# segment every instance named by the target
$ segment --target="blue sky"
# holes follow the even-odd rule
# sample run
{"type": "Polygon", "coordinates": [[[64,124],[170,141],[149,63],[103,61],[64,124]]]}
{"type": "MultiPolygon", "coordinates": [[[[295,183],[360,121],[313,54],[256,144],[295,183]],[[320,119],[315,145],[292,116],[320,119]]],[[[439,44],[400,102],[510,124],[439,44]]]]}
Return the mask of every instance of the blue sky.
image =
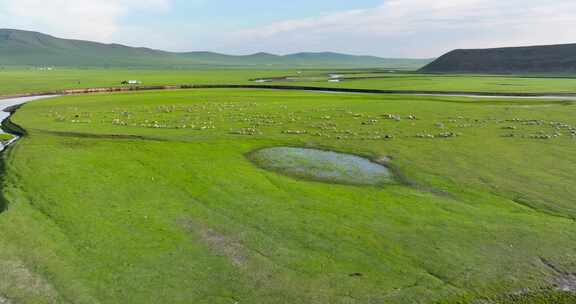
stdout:
{"type": "MultiPolygon", "coordinates": [[[[354,9],[375,7],[383,2],[379,0],[313,0],[265,1],[260,0],[256,1],[204,0],[179,0],[172,1],[174,10],[169,13],[158,18],[168,17],[173,20],[183,23],[192,22],[203,22],[212,23],[216,21],[221,22],[228,26],[251,26],[264,25],[278,20],[300,18],[313,17],[324,14],[354,9]]],[[[134,13],[129,19],[139,22],[146,22],[145,18],[134,13]]]]}
{"type": "Polygon", "coordinates": [[[61,37],[120,43],[177,51],[207,50],[233,54],[267,52],[282,54],[305,51],[332,51],[356,54],[368,54],[386,57],[434,57],[455,48],[475,48],[576,42],[576,0],[325,0],[293,0],[289,1],[235,0],[0,0],[0,28],[16,28],[39,31],[61,37]]]}

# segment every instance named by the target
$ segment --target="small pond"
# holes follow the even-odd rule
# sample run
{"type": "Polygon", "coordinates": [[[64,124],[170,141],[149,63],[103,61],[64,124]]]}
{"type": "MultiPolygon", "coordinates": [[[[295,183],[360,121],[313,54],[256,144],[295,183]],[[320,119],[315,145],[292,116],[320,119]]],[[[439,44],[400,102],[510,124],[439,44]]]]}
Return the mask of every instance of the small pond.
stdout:
{"type": "Polygon", "coordinates": [[[392,183],[394,182],[393,175],[387,167],[362,157],[354,155],[322,150],[305,148],[285,147],[276,147],[256,151],[250,154],[249,158],[259,167],[285,175],[298,178],[329,183],[357,185],[370,185],[375,186],[392,183]]]}

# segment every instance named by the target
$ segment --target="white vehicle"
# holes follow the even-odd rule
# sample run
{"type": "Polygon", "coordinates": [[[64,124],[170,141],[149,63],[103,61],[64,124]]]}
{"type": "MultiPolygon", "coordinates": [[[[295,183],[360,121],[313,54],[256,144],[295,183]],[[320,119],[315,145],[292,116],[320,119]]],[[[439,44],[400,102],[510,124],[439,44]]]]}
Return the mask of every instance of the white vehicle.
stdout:
{"type": "Polygon", "coordinates": [[[129,85],[137,85],[142,84],[142,82],[138,80],[126,80],[122,82],[122,84],[129,85]]]}

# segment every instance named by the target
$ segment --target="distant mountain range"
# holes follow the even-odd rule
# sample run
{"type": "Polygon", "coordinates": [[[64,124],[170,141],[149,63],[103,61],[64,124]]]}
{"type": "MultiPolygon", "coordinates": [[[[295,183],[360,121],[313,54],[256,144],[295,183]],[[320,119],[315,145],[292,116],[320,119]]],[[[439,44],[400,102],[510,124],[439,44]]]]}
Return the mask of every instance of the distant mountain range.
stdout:
{"type": "Polygon", "coordinates": [[[420,71],[432,73],[467,73],[500,74],[571,74],[576,73],[576,44],[564,44],[562,45],[555,45],[501,48],[485,49],[465,49],[455,50],[448,53],[422,68],[420,71]]]}
{"type": "Polygon", "coordinates": [[[355,67],[394,68],[417,69],[432,61],[423,59],[405,59],[383,58],[371,56],[358,56],[327,52],[321,53],[300,53],[283,56],[265,53],[260,53],[242,56],[237,56],[208,52],[193,52],[179,53],[143,48],[132,47],[116,44],[105,44],[87,41],[64,39],[36,32],[8,29],[0,29],[0,66],[52,66],[75,67],[131,67],[170,68],[215,67],[219,66],[224,67],[328,67],[332,68],[339,67],[348,68],[355,67]]]}

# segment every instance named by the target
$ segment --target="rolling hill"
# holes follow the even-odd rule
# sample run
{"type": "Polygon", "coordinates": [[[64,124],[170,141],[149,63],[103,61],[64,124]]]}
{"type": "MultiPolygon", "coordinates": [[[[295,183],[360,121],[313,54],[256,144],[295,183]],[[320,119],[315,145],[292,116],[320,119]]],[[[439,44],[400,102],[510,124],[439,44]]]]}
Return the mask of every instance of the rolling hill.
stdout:
{"type": "Polygon", "coordinates": [[[444,55],[421,69],[422,72],[441,73],[479,73],[502,74],[525,74],[529,73],[546,74],[565,74],[576,73],[576,44],[565,44],[563,45],[556,45],[481,49],[461,49],[452,51],[444,55]]]}
{"type": "Polygon", "coordinates": [[[362,67],[399,68],[418,69],[430,60],[414,59],[392,59],[369,56],[358,56],[333,53],[301,53],[283,56],[265,53],[258,53],[250,55],[238,56],[228,55],[210,52],[193,52],[177,53],[145,48],[139,48],[116,44],[105,44],[94,42],[59,38],[36,32],[8,29],[0,29],[0,65],[7,66],[30,66],[103,67],[140,67],[187,68],[205,66],[272,67],[288,67],[292,66],[303,67],[362,67]]]}

